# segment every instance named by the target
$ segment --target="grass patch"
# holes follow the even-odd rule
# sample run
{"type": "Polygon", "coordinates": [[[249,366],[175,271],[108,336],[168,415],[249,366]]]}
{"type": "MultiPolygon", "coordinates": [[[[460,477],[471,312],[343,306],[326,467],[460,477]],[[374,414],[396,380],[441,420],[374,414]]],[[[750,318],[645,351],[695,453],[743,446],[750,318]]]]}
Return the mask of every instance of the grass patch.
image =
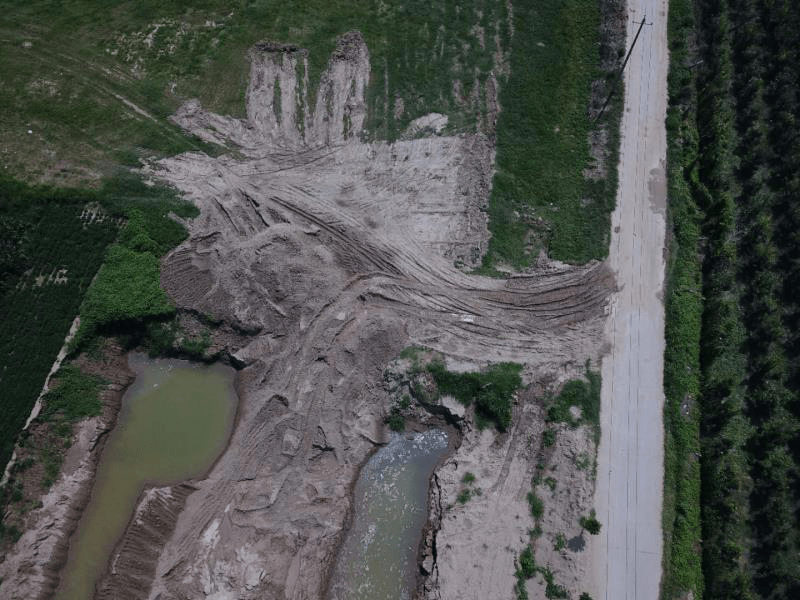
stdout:
{"type": "MultiPolygon", "coordinates": [[[[593,127],[588,112],[591,82],[609,75],[600,71],[600,3],[577,0],[545,0],[513,4],[515,31],[526,33],[513,37],[511,56],[511,77],[501,88],[500,103],[503,108],[498,119],[496,170],[489,209],[491,238],[483,269],[489,271],[501,261],[518,268],[530,265],[540,247],[545,247],[553,258],[570,262],[585,262],[593,258],[602,259],[607,255],[610,232],[610,214],[614,207],[616,190],[616,154],[607,159],[609,175],[606,183],[591,183],[582,175],[590,161],[588,137],[593,127]]],[[[616,148],[619,110],[614,109],[602,118],[612,137],[610,145],[616,148]]]]}
{"type": "Polygon", "coordinates": [[[579,522],[580,526],[592,535],[598,535],[600,531],[602,526],[600,522],[596,519],[596,513],[594,509],[592,509],[589,516],[584,516],[580,517],[579,522]]]}
{"type": "Polygon", "coordinates": [[[101,378],[81,372],[76,365],[63,365],[55,376],[57,384],[54,388],[47,392],[43,398],[44,406],[41,414],[43,419],[51,419],[57,414],[62,415],[71,422],[87,417],[100,415],[102,407],[99,395],[100,386],[104,383],[101,378]]]}
{"type": "Polygon", "coordinates": [[[556,537],[554,544],[554,548],[557,552],[563,550],[566,546],[566,538],[563,532],[559,532],[556,537]]]}
{"type": "Polygon", "coordinates": [[[591,426],[594,432],[594,438],[595,444],[599,443],[600,431],[600,403],[601,381],[600,373],[591,369],[587,359],[585,373],[585,380],[581,379],[571,380],[565,383],[560,393],[549,401],[547,409],[547,421],[552,422],[561,422],[569,424],[573,428],[585,424],[591,426]],[[580,415],[577,419],[570,411],[570,407],[577,407],[580,411],[580,415]]]}
{"type": "Polygon", "coordinates": [[[536,494],[532,491],[527,494],[527,498],[529,505],[531,514],[534,519],[538,519],[542,517],[544,509],[544,504],[543,500],[536,495],[536,494]]]}
{"type": "Polygon", "coordinates": [[[432,375],[440,393],[454,396],[458,401],[467,406],[475,402],[476,406],[476,414],[491,421],[502,431],[506,430],[511,423],[513,396],[515,391],[521,387],[522,383],[520,375],[522,365],[515,363],[500,363],[490,366],[485,372],[474,372],[460,373],[448,371],[441,361],[433,361],[427,365],[427,370],[432,375]]]}

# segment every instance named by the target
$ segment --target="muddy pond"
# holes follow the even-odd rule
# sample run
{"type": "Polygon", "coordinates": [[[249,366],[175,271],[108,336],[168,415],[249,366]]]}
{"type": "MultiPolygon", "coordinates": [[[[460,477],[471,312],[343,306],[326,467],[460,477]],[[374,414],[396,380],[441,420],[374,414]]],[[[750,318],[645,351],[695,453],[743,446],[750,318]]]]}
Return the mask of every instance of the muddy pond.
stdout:
{"type": "Polygon", "coordinates": [[[133,513],[138,496],[146,484],[172,484],[204,474],[224,448],[231,431],[237,399],[233,387],[234,370],[220,365],[202,366],[178,360],[150,360],[139,354],[131,354],[128,361],[137,379],[125,394],[117,426],[111,433],[100,460],[90,502],[71,540],[67,564],[62,573],[62,580],[55,597],[59,600],[87,600],[93,596],[95,584],[106,568],[110,555],[133,513]]]}
{"type": "Polygon", "coordinates": [[[393,434],[388,444],[375,453],[362,469],[354,490],[354,518],[333,571],[328,596],[329,600],[404,600],[412,598],[417,572],[417,554],[427,516],[428,483],[435,466],[448,451],[448,435],[442,430],[430,430],[423,433],[411,434],[393,434]]]}

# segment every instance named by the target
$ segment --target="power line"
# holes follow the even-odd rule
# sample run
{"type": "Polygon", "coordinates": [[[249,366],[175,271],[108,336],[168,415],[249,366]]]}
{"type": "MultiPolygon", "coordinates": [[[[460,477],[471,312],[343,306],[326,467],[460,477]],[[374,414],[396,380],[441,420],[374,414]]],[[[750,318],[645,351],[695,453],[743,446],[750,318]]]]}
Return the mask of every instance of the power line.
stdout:
{"type": "Polygon", "coordinates": [[[652,22],[648,23],[646,21],[646,14],[641,22],[634,22],[635,24],[639,24],[639,28],[629,49],[621,67],[618,71],[614,79],[609,93],[602,107],[594,119],[595,123],[602,115],[616,90],[618,82],[629,60],[635,45],[645,24],[652,25],[652,22]]]}

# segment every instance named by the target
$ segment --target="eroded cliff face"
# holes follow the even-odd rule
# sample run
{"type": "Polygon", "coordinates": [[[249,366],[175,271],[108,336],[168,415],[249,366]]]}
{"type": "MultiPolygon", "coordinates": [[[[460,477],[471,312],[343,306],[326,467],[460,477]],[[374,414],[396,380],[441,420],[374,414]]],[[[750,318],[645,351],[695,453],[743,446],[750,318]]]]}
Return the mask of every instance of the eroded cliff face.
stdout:
{"type": "MultiPolygon", "coordinates": [[[[211,316],[236,335],[219,340],[243,367],[238,378],[240,409],[230,444],[206,479],[197,482],[178,515],[158,517],[174,530],[150,566],[152,586],[140,580],[141,598],[320,598],[351,507],[349,492],[360,466],[382,438],[390,400],[382,380],[383,369],[405,346],[418,343],[441,352],[458,364],[477,366],[508,360],[524,363],[528,382],[544,373],[570,371],[598,352],[611,277],[601,264],[573,267],[543,261],[536,271],[501,280],[467,275],[455,265],[476,265],[488,240],[484,208],[491,183],[493,149],[484,135],[437,136],[387,143],[361,142],[370,56],[361,36],[354,32],[343,35],[323,75],[311,111],[304,50],[276,44],[258,44],[252,51],[246,121],[212,114],[191,101],[174,118],[180,125],[207,140],[225,145],[232,152],[216,158],[193,152],[164,160],[151,168],[151,174],[174,185],[200,208],[200,216],[188,224],[191,237],[164,260],[161,284],[181,309],[211,316]]],[[[105,597],[113,597],[115,581],[125,582],[124,562],[114,558],[115,569],[104,583],[105,597]]],[[[119,548],[130,547],[130,536],[148,535],[130,527],[119,548]]]]}

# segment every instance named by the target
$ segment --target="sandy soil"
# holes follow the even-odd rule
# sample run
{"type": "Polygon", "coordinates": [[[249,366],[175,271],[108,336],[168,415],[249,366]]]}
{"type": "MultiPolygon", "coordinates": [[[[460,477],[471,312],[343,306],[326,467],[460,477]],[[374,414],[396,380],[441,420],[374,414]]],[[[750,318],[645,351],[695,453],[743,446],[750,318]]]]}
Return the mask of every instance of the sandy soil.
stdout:
{"type": "MultiPolygon", "coordinates": [[[[467,275],[455,265],[474,265],[488,240],[484,208],[492,176],[493,150],[481,134],[425,137],[392,143],[365,143],[360,140],[365,111],[364,91],[370,68],[368,50],[358,32],[343,36],[321,79],[317,99],[307,98],[308,84],[296,76],[305,51],[273,44],[258,45],[250,52],[251,76],[245,121],[212,114],[192,101],[175,116],[177,123],[202,137],[226,145],[232,152],[218,158],[188,153],[155,164],[151,174],[176,186],[201,209],[201,215],[189,224],[190,239],[164,259],[162,285],[182,310],[211,315],[236,335],[219,341],[243,368],[238,377],[240,411],[230,445],[207,478],[196,482],[154,569],[154,583],[139,598],[318,598],[324,595],[326,578],[350,512],[350,488],[370,451],[383,439],[390,398],[381,373],[403,347],[419,343],[444,353],[453,366],[476,367],[507,359],[524,363],[526,381],[579,374],[587,357],[597,357],[603,341],[604,316],[613,280],[604,264],[571,267],[542,260],[537,269],[502,280],[467,275]],[[298,116],[297,106],[316,106],[312,117],[298,116]],[[280,111],[273,106],[275,81],[280,81],[280,111]]],[[[494,439],[494,434],[475,435],[462,448],[475,462],[488,455],[507,475],[492,484],[493,515],[499,516],[506,498],[519,499],[530,470],[522,448],[525,427],[517,426],[515,435],[494,439]]],[[[490,551],[503,553],[483,590],[487,597],[506,597],[513,586],[513,557],[504,548],[519,541],[530,524],[521,518],[485,535],[490,551]]],[[[444,574],[474,558],[471,551],[449,557],[437,583],[442,598],[454,597],[454,579],[444,574]]],[[[432,134],[440,117],[433,115],[424,130],[432,134]]],[[[533,415],[533,404],[522,412],[533,415]]]]}
{"type": "Polygon", "coordinates": [[[613,230],[609,263],[617,275],[621,290],[613,296],[612,311],[605,329],[613,347],[602,365],[602,436],[598,458],[597,512],[603,527],[600,536],[592,541],[595,598],[648,600],[658,598],[661,575],[662,541],[661,518],[663,478],[663,386],[664,316],[663,303],[666,193],[665,180],[666,135],[665,131],[667,58],[667,2],[663,0],[629,0],[628,45],[644,15],[653,25],[645,25],[625,73],[626,96],[622,130],[617,208],[612,217],[613,230]]]}

